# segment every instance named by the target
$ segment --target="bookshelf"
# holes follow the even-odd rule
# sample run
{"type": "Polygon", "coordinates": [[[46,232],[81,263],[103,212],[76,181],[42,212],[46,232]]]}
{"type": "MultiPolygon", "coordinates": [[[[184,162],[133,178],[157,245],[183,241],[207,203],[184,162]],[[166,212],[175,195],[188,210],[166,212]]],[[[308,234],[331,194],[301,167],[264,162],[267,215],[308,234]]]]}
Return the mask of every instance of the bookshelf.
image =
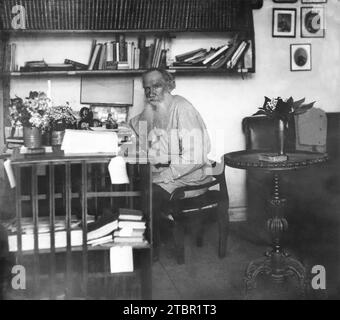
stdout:
{"type": "Polygon", "coordinates": [[[125,274],[141,284],[138,299],[151,299],[152,295],[151,275],[152,243],[152,236],[151,173],[150,166],[145,159],[137,158],[137,162],[131,161],[126,157],[127,169],[130,181],[129,186],[113,186],[108,183],[97,178],[105,169],[112,156],[108,155],[76,156],[66,156],[59,152],[47,156],[42,155],[26,157],[16,153],[11,158],[17,180],[16,197],[16,217],[18,222],[16,234],[17,240],[15,245],[17,249],[11,252],[20,264],[27,265],[27,277],[29,281],[26,294],[29,299],[39,294],[39,290],[43,285],[44,277],[51,289],[50,298],[55,299],[55,290],[58,277],[64,278],[62,288],[65,288],[66,298],[80,297],[85,298],[91,297],[91,285],[89,281],[91,278],[112,279],[119,277],[123,274],[110,274],[108,260],[110,248],[115,247],[122,247],[121,243],[109,243],[98,246],[91,246],[87,241],[89,213],[101,216],[100,206],[104,203],[97,200],[105,201],[105,205],[109,204],[112,211],[116,210],[116,206],[136,207],[143,213],[143,217],[146,224],[145,238],[147,242],[129,243],[133,252],[133,260],[134,268],[133,272],[125,274]],[[22,236],[33,236],[25,233],[22,218],[27,210],[25,203],[31,205],[34,229],[34,244],[33,249],[25,247],[22,236]],[[50,246],[46,247],[40,238],[41,234],[37,234],[38,224],[45,213],[50,231],[50,246]],[[57,217],[64,219],[66,228],[67,240],[66,246],[57,246],[57,239],[53,237],[59,232],[55,229],[57,217]],[[82,230],[71,228],[71,221],[75,209],[72,204],[73,200],[80,201],[80,208],[82,230]],[[73,245],[74,231],[81,231],[82,242],[73,245]],[[37,176],[38,167],[46,167],[46,180],[37,176]],[[63,255],[64,267],[59,266],[56,261],[63,255]],[[74,288],[77,276],[81,285],[80,289],[74,288]],[[80,172],[81,180],[76,182],[72,179],[80,172]],[[49,255],[49,262],[47,266],[43,256],[49,255]],[[28,191],[26,187],[28,180],[32,188],[28,191]],[[63,182],[62,194],[59,190],[61,181],[63,182]],[[92,257],[102,257],[100,263],[92,257]],[[63,214],[59,213],[61,201],[63,214]],[[93,265],[101,267],[93,270],[93,265]],[[44,202],[47,207],[44,210],[44,202]],[[28,263],[33,260],[33,264],[28,263]]]}
{"type": "MultiPolygon", "coordinates": [[[[1,126],[4,124],[7,114],[5,106],[9,104],[11,80],[15,80],[35,78],[62,78],[66,79],[87,76],[118,77],[122,76],[135,77],[139,76],[146,70],[142,69],[116,70],[88,70],[21,72],[11,71],[6,67],[4,59],[6,45],[18,37],[27,41],[31,39],[42,39],[59,37],[70,39],[82,36],[88,36],[93,39],[104,37],[113,39],[120,34],[137,36],[142,34],[149,39],[153,37],[166,37],[175,44],[182,35],[192,35],[203,34],[208,38],[215,34],[242,34],[244,38],[250,40],[252,67],[247,69],[242,69],[184,68],[172,68],[168,70],[178,76],[228,76],[232,77],[255,73],[256,58],[254,28],[252,10],[259,7],[258,1],[208,0],[169,0],[165,1],[155,0],[34,0],[21,0],[20,4],[25,7],[27,16],[25,29],[13,29],[11,8],[17,3],[13,0],[2,0],[0,4],[0,29],[0,70],[4,71],[0,73],[0,107],[3,107],[0,117],[1,126]]],[[[0,148],[4,147],[4,133],[0,132],[0,148]]]]}

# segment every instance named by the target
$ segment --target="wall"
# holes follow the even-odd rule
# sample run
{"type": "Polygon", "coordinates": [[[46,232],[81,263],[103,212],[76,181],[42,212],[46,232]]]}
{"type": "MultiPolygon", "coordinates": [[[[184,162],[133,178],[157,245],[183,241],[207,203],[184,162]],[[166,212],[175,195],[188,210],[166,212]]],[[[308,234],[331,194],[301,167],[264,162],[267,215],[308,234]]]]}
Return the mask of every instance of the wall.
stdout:
{"type": "MultiPolygon", "coordinates": [[[[269,0],[266,0],[262,9],[254,11],[256,54],[256,73],[243,80],[238,76],[178,76],[176,93],[184,96],[192,102],[202,115],[211,133],[215,148],[212,153],[215,158],[226,152],[244,149],[244,138],[241,128],[241,122],[244,117],[253,114],[258,107],[262,106],[264,96],[274,97],[278,96],[287,97],[292,96],[296,99],[306,97],[307,101],[317,101],[316,106],[320,107],[329,112],[334,111],[340,111],[340,95],[338,91],[340,83],[340,69],[337,64],[340,51],[340,2],[333,0],[328,0],[326,6],[326,37],[322,39],[300,38],[300,30],[299,9],[302,5],[300,1],[295,4],[276,4],[269,0]],[[272,38],[272,7],[294,7],[298,9],[297,32],[296,38],[272,38]],[[290,47],[291,43],[312,43],[312,71],[298,72],[290,72],[290,47]]],[[[65,57],[86,63],[88,59],[92,37],[79,35],[70,37],[60,36],[28,39],[18,38],[13,39],[18,45],[18,63],[22,65],[25,60],[35,60],[44,58],[48,62],[62,62],[65,57]]],[[[79,99],[80,79],[76,77],[52,79],[52,94],[57,103],[68,101],[74,106],[79,107],[79,99]]],[[[219,35],[208,35],[201,34],[193,36],[180,35],[173,41],[173,54],[186,52],[191,48],[216,46],[225,43],[226,39],[219,35]]],[[[227,168],[227,178],[232,208],[242,208],[246,206],[245,183],[245,171],[227,168]]],[[[11,95],[25,96],[31,90],[47,90],[47,78],[37,79],[24,79],[20,78],[12,81],[11,95]]],[[[131,111],[131,115],[138,113],[143,105],[143,93],[140,80],[135,78],[135,104],[131,111]]],[[[103,40],[112,38],[106,36],[103,40]]]]}

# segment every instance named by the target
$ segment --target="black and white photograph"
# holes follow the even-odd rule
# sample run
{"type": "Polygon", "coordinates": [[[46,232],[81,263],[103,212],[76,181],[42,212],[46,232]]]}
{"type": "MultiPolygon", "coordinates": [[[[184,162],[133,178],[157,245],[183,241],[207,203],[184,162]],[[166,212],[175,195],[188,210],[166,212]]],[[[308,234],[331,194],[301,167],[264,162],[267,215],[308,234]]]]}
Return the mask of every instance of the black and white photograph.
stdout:
{"type": "Polygon", "coordinates": [[[273,37],[290,37],[294,38],[296,35],[296,9],[288,9],[274,8],[273,11],[273,28],[272,33],[273,37]]]}
{"type": "Polygon", "coordinates": [[[306,38],[325,38],[325,31],[326,27],[325,24],[325,20],[324,7],[301,7],[301,37],[306,38]]]}
{"type": "Polygon", "coordinates": [[[311,48],[311,44],[292,44],[291,47],[291,71],[310,71],[312,68],[311,48]]]}
{"type": "Polygon", "coordinates": [[[327,0],[301,0],[302,4],[313,4],[311,3],[316,4],[327,3],[327,0]]]}
{"type": "Polygon", "coordinates": [[[295,3],[299,0],[273,0],[273,2],[278,3],[295,3]]]}
{"type": "MultiPolygon", "coordinates": [[[[340,1],[323,1],[322,6],[304,5],[313,1],[211,0],[0,0],[0,302],[28,300],[109,300],[110,316],[119,319],[164,319],[168,316],[183,320],[187,315],[199,319],[220,316],[229,311],[229,301],[314,300],[340,300],[340,75],[339,61],[340,43],[340,1]],[[327,37],[324,27],[327,19],[327,37]]],[[[28,314],[27,308],[11,307],[11,314],[19,309],[28,314]]]]}

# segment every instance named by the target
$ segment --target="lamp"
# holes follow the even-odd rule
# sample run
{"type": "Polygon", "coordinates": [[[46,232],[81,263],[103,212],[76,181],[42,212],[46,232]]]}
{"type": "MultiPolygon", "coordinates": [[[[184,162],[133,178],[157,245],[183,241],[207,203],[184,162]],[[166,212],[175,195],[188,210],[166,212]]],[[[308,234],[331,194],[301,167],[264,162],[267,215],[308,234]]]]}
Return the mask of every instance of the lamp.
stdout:
{"type": "Polygon", "coordinates": [[[129,184],[129,178],[127,173],[126,164],[124,158],[120,156],[119,156],[112,158],[108,166],[110,176],[111,180],[111,184],[129,184]]]}

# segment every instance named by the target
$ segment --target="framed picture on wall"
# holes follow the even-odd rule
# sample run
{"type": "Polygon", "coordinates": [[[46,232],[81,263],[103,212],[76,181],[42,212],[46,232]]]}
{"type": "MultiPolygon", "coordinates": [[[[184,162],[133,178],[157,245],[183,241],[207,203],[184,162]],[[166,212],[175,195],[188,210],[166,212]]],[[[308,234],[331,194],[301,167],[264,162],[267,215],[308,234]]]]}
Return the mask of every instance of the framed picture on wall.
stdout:
{"type": "Polygon", "coordinates": [[[325,28],[324,7],[301,7],[301,37],[308,38],[321,38],[325,37],[325,28]]]}
{"type": "Polygon", "coordinates": [[[327,0],[301,0],[301,1],[303,4],[316,3],[327,3],[327,0]]]}
{"type": "Polygon", "coordinates": [[[273,11],[272,32],[272,36],[275,37],[287,37],[294,38],[296,34],[296,9],[295,9],[274,8],[273,11]]]}
{"type": "Polygon", "coordinates": [[[291,44],[290,49],[290,59],[291,71],[308,71],[312,70],[311,51],[311,44],[291,44]]]}

